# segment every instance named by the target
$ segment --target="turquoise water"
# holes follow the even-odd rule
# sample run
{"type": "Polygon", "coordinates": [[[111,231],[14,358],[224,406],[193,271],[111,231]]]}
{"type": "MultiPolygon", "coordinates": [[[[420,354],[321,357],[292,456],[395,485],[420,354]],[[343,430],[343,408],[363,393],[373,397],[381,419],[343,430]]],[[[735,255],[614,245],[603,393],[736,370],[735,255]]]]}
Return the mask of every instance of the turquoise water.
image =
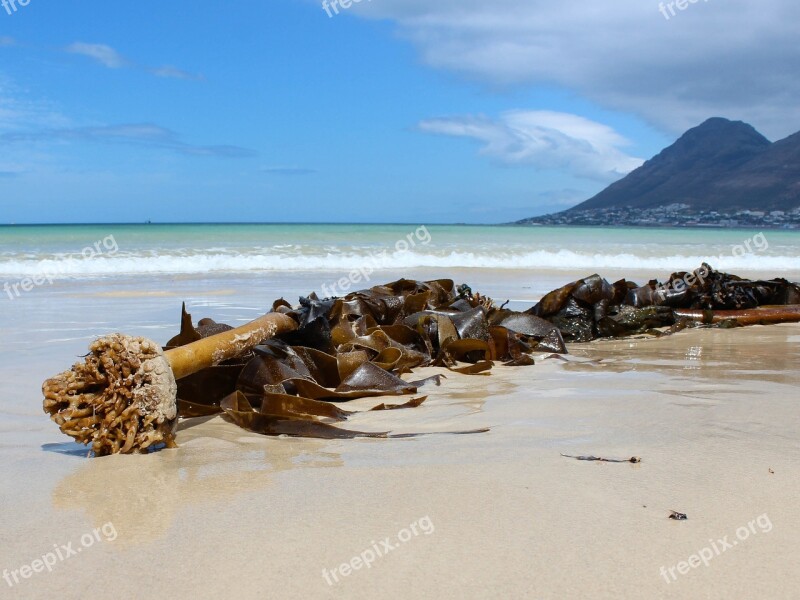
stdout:
{"type": "Polygon", "coordinates": [[[167,225],[0,226],[0,276],[15,277],[49,273],[61,277],[85,277],[144,274],[183,274],[342,270],[360,268],[366,264],[375,269],[472,268],[499,270],[599,270],[606,269],[669,270],[698,267],[703,260],[728,271],[770,271],[776,274],[800,272],[800,232],[789,231],[605,228],[565,228],[486,226],[393,225],[243,224],[201,225],[167,225]]]}

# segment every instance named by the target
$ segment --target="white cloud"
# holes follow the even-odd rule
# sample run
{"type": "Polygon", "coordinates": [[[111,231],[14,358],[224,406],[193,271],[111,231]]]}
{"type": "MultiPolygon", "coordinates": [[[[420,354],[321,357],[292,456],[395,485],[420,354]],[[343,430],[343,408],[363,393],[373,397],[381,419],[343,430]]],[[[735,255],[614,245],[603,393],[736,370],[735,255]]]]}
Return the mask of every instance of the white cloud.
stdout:
{"type": "Polygon", "coordinates": [[[6,36],[0,36],[0,47],[7,46],[12,46],[16,45],[16,41],[12,37],[6,36]]]}
{"type": "Polygon", "coordinates": [[[158,77],[200,81],[205,79],[202,75],[190,73],[170,65],[165,65],[154,68],[138,65],[126,58],[113,48],[105,44],[92,44],[81,42],[75,42],[65,48],[65,52],[86,56],[108,68],[115,69],[126,67],[141,68],[158,77]]]}
{"type": "Polygon", "coordinates": [[[417,47],[424,62],[433,67],[457,72],[492,85],[540,84],[562,86],[613,109],[629,110],[677,134],[715,115],[748,121],[772,137],[781,137],[800,129],[800,77],[800,45],[797,40],[800,5],[796,0],[714,0],[692,3],[667,21],[659,11],[658,0],[623,0],[575,3],[546,0],[385,0],[354,5],[350,13],[367,18],[395,20],[402,35],[417,47]]]}
{"type": "Polygon", "coordinates": [[[532,165],[541,169],[565,169],[575,175],[607,182],[617,180],[642,164],[643,160],[626,154],[620,148],[630,143],[610,127],[576,115],[547,111],[508,111],[495,120],[484,116],[472,116],[431,119],[419,123],[421,131],[445,135],[471,138],[484,143],[481,153],[506,164],[517,165],[532,165]]]}
{"type": "Polygon", "coordinates": [[[129,64],[118,52],[109,46],[104,44],[91,44],[80,42],[76,42],[66,47],[66,51],[70,53],[86,56],[107,67],[114,69],[121,68],[129,64]]]}

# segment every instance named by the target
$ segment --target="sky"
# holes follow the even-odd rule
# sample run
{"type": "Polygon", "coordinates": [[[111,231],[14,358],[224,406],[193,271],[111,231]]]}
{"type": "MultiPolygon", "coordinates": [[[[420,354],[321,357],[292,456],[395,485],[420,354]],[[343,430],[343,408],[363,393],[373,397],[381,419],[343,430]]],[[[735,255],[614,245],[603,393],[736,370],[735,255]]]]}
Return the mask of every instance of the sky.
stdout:
{"type": "Polygon", "coordinates": [[[591,197],[710,116],[747,121],[773,141],[800,130],[800,44],[796,43],[800,6],[795,0],[564,1],[516,0],[325,0],[263,0],[211,1],[5,0],[0,7],[0,223],[187,222],[305,222],[500,223],[563,210],[591,197]]]}

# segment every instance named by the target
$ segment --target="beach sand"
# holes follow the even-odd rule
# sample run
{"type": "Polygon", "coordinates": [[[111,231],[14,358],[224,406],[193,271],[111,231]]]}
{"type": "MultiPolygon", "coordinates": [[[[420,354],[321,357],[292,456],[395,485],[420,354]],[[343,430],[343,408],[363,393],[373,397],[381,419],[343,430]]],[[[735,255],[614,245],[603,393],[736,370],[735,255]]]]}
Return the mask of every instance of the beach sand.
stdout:
{"type": "MultiPolygon", "coordinates": [[[[535,367],[495,368],[488,377],[448,374],[442,386],[420,389],[431,398],[419,409],[355,415],[346,426],[371,431],[434,432],[490,427],[489,433],[382,440],[366,439],[332,441],[265,437],[247,433],[218,417],[181,423],[178,448],[149,455],[87,459],[86,450],[68,441],[41,411],[40,381],[68,367],[96,335],[120,329],[164,341],[176,331],[179,300],[188,299],[194,316],[241,322],[265,308],[256,298],[277,298],[277,283],[254,288],[223,278],[201,284],[190,278],[164,286],[129,282],[84,289],[64,282],[4,304],[0,425],[3,518],[0,568],[12,572],[68,545],[78,552],[11,586],[0,580],[4,598],[402,598],[796,598],[800,587],[800,521],[795,514],[800,490],[799,325],[685,331],[670,337],[572,345],[566,361],[538,356],[535,367]],[[642,458],[639,464],[578,461],[560,454],[642,458]],[[376,560],[348,574],[339,566],[371,551],[376,560]],[[714,554],[707,565],[677,567],[707,549],[714,554]],[[686,521],[669,520],[672,509],[689,515],[686,521]]],[[[525,292],[487,281],[489,288],[525,299],[525,292]]],[[[368,409],[381,399],[350,402],[348,408],[368,409]]],[[[285,290],[309,290],[300,282],[282,282],[285,290]]],[[[419,369],[413,379],[442,370],[419,369]]]]}

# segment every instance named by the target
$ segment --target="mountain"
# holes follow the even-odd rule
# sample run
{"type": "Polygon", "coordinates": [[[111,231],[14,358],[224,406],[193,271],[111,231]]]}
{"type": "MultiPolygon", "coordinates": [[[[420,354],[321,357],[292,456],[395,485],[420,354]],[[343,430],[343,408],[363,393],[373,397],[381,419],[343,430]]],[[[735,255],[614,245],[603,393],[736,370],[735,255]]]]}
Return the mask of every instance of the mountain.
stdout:
{"type": "Polygon", "coordinates": [[[789,211],[800,207],[800,132],[773,144],[750,125],[721,118],[713,118],[688,131],[673,144],[621,180],[613,184],[592,198],[560,214],[569,215],[576,212],[625,207],[646,210],[677,204],[687,205],[686,212],[716,211],[727,215],[740,210],[767,211],[789,211]]]}

